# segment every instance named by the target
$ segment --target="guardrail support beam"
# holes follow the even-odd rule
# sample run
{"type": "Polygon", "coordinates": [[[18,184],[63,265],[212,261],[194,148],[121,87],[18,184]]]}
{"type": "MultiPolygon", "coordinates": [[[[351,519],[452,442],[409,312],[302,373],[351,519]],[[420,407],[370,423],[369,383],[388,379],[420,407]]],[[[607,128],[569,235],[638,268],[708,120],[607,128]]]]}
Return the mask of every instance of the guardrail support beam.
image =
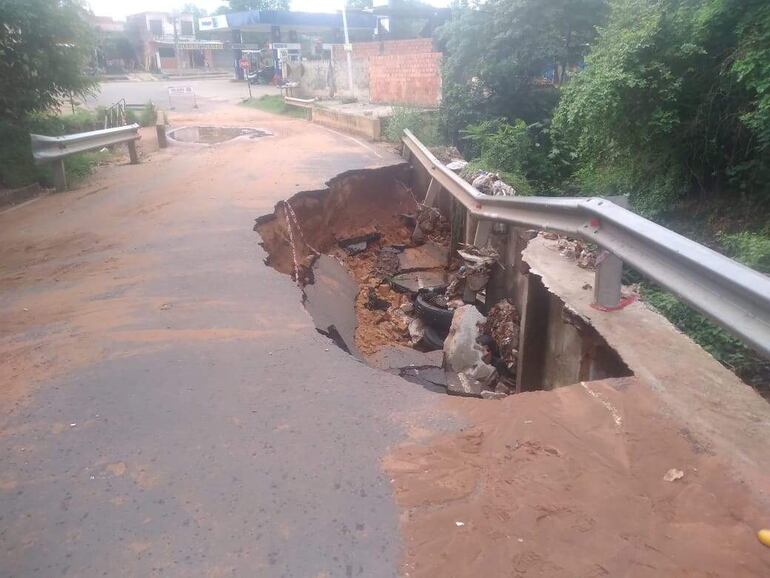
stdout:
{"type": "Polygon", "coordinates": [[[129,152],[130,160],[130,164],[138,164],[139,160],[137,151],[136,146],[136,141],[132,141],[127,142],[129,152]]]}
{"type": "Polygon", "coordinates": [[[480,248],[486,245],[489,239],[492,230],[493,222],[487,220],[483,220],[478,222],[473,242],[473,245],[480,248]]]}
{"type": "Polygon", "coordinates": [[[54,179],[55,187],[57,192],[63,192],[67,190],[67,182],[65,168],[64,163],[64,159],[59,159],[53,163],[53,167],[54,179]]]}
{"type": "Polygon", "coordinates": [[[597,259],[597,263],[594,286],[594,304],[602,308],[613,309],[619,307],[621,300],[622,276],[623,261],[620,258],[604,250],[597,259]]]}
{"type": "Polygon", "coordinates": [[[473,244],[475,240],[478,223],[478,219],[471,214],[470,211],[466,211],[465,232],[464,239],[464,243],[468,245],[473,244]]]}
{"type": "Polygon", "coordinates": [[[440,184],[436,180],[432,178],[429,185],[423,204],[428,207],[432,207],[435,206],[438,194],[442,188],[440,184]]]}

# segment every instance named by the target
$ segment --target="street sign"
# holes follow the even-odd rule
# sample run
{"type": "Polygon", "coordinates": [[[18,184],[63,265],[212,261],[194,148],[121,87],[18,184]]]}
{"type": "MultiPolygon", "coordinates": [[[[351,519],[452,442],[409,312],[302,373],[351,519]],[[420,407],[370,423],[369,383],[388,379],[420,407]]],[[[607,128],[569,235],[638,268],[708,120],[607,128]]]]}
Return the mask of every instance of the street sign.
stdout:
{"type": "Polygon", "coordinates": [[[181,97],[192,96],[193,102],[193,108],[197,109],[197,98],[194,90],[192,86],[169,86],[168,89],[169,109],[174,111],[174,108],[172,100],[172,96],[177,97],[181,97]]]}
{"type": "Polygon", "coordinates": [[[194,94],[194,89],[190,86],[182,86],[178,87],[168,87],[168,91],[169,95],[189,95],[194,94]]]}

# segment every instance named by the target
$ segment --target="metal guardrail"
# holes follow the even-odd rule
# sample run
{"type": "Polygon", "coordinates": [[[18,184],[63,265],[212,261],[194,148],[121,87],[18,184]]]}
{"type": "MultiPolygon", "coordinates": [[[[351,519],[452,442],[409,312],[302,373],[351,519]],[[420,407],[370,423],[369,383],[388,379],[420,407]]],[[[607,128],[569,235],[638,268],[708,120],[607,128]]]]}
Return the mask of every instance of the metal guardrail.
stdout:
{"type": "Polygon", "coordinates": [[[466,241],[475,239],[475,221],[490,222],[499,221],[546,231],[558,232],[594,243],[610,254],[597,269],[596,290],[605,294],[594,296],[601,306],[611,308],[620,302],[620,284],[621,260],[667,289],[753,348],[770,357],[770,278],[731,259],[602,198],[500,197],[489,196],[481,193],[446,167],[409,131],[405,129],[403,140],[405,147],[433,178],[430,189],[440,185],[468,210],[472,230],[466,230],[466,241]]]}
{"type": "Polygon", "coordinates": [[[56,137],[30,134],[34,163],[39,164],[50,162],[54,163],[54,171],[56,190],[61,191],[66,190],[67,184],[63,160],[68,156],[113,145],[127,143],[131,164],[139,164],[138,156],[136,148],[136,141],[141,137],[138,133],[139,125],[134,124],[126,126],[56,137]]]}

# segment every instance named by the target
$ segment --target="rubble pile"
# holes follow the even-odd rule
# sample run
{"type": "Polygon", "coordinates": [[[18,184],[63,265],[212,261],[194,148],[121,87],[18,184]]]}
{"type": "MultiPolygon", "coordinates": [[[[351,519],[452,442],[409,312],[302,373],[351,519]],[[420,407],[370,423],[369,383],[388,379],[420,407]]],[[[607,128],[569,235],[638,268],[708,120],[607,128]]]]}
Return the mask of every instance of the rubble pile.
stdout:
{"type": "Polygon", "coordinates": [[[519,336],[520,319],[517,310],[509,300],[505,299],[497,303],[489,310],[483,333],[490,337],[496,349],[492,353],[497,355],[502,362],[509,375],[515,376],[518,358],[519,336]]]}
{"type": "Polygon", "coordinates": [[[478,190],[483,193],[492,196],[517,196],[518,192],[511,186],[501,180],[499,174],[475,169],[471,169],[472,165],[466,165],[460,170],[460,176],[478,190]]]}
{"type": "Polygon", "coordinates": [[[462,258],[463,263],[455,274],[447,289],[446,294],[449,301],[453,302],[458,299],[469,299],[478,292],[485,288],[491,276],[493,265],[499,260],[499,256],[495,250],[490,247],[480,248],[472,246],[465,246],[464,250],[458,250],[458,255],[462,258]]]}
{"type": "Polygon", "coordinates": [[[561,255],[568,259],[576,261],[577,265],[582,268],[591,270],[596,268],[599,251],[597,246],[585,243],[583,241],[569,238],[555,233],[540,233],[544,238],[557,241],[557,246],[561,255]]]}

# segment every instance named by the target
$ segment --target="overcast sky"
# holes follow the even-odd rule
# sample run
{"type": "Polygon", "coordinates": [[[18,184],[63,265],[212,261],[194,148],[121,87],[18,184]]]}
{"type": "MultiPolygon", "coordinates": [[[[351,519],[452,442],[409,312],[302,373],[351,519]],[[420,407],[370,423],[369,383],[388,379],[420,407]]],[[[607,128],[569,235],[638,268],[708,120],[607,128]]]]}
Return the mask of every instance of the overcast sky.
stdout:
{"type": "MultiPolygon", "coordinates": [[[[96,15],[103,16],[110,16],[124,20],[126,15],[150,10],[161,11],[168,11],[181,8],[187,1],[182,0],[86,0],[96,15]]],[[[341,8],[343,0],[292,0],[292,10],[321,12],[326,11],[334,11],[341,8]]],[[[219,6],[226,3],[222,0],[194,0],[194,4],[210,12],[214,10],[219,6]]],[[[446,6],[449,0],[426,0],[436,6],[446,6]]]]}

